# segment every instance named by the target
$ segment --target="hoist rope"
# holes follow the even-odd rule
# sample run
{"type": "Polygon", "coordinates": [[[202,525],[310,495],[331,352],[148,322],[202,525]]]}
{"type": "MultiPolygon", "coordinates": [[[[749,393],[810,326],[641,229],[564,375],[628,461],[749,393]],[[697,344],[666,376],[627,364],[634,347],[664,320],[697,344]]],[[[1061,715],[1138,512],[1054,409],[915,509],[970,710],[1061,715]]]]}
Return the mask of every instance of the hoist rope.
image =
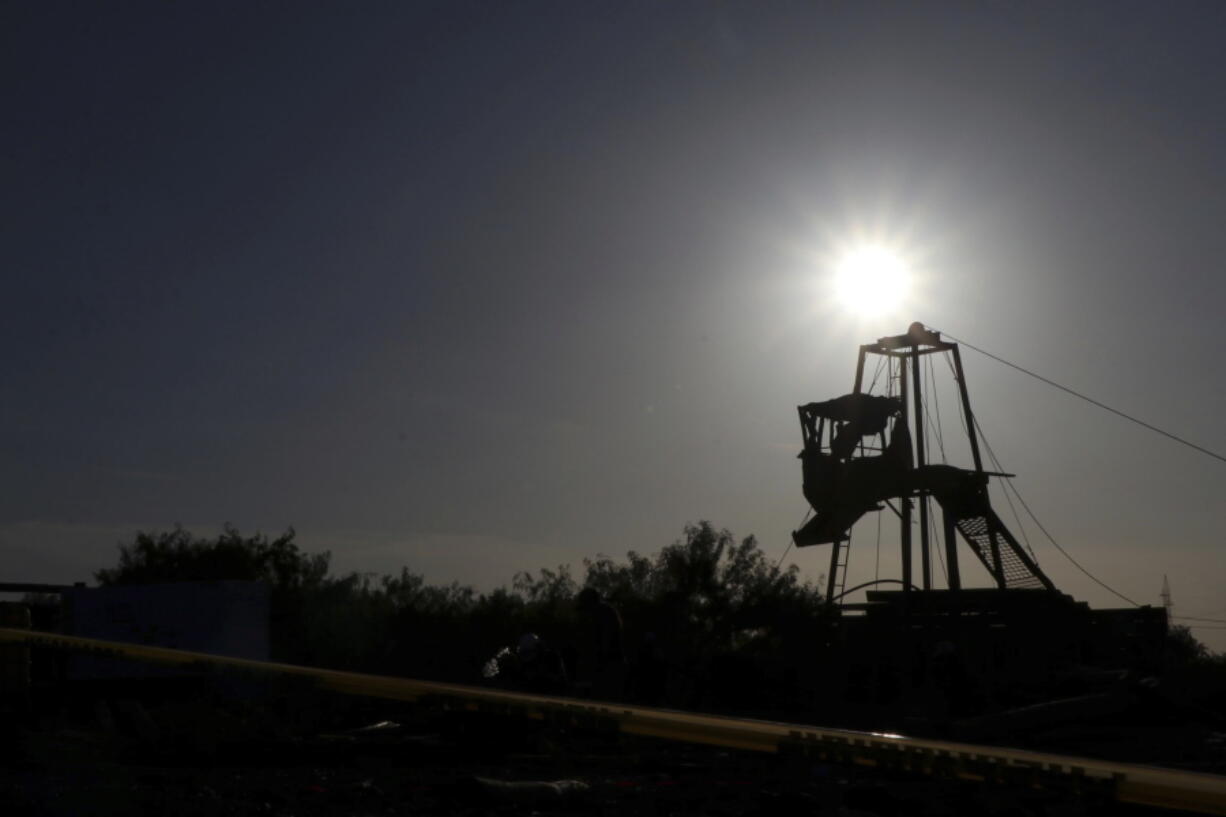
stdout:
{"type": "MultiPolygon", "coordinates": [[[[777,562],[775,566],[775,570],[778,571],[783,561],[786,557],[794,544],[794,539],[790,539],[787,546],[777,562]]],[[[809,507],[797,528],[797,530],[804,526],[812,512],[812,507],[809,507]]]]}
{"type": "MultiPolygon", "coordinates": [[[[1011,481],[1006,479],[1006,484],[1012,491],[1033,522],[1059,552],[1084,574],[1097,584],[1121,599],[1140,608],[1140,604],[1112,588],[1092,574],[1065,550],[1039,520],[1011,481]]],[[[987,442],[976,418],[975,422],[976,428],[987,447],[987,442]]]]}
{"type": "MultiPolygon", "coordinates": [[[[947,338],[1001,363],[1158,433],[1225,462],[1226,458],[1093,399],[955,337],[945,334],[947,338]]],[[[1006,489],[1004,494],[1012,509],[1012,501],[1008,498],[1011,491],[1031,519],[1052,545],[1081,572],[1101,587],[1121,599],[1136,607],[1141,605],[1100,580],[1066,551],[1036,516],[1011,480],[1004,477],[1006,489]]],[[[996,468],[1001,472],[1005,470],[992,449],[976,417],[972,416],[969,421],[974,427],[974,432],[981,440],[996,468]]],[[[1028,549],[1034,558],[1034,553],[1019,518],[1018,525],[1028,549]]],[[[964,428],[967,428],[967,418],[960,404],[959,412],[964,428]]],[[[957,377],[952,361],[946,357],[952,373],[957,377]]]]}
{"type": "MultiPolygon", "coordinates": [[[[1039,561],[1029,540],[1028,535],[1010,495],[1010,490],[1016,494],[1018,490],[1009,476],[1000,477],[1006,486],[1003,494],[1009,506],[1027,549],[1036,563],[1039,561]]],[[[1004,473],[1005,469],[996,455],[981,426],[978,417],[974,417],[974,423],[978,434],[994,466],[998,472],[1004,473]]]]}
{"type": "Polygon", "coordinates": [[[1219,461],[1226,462],[1226,456],[1211,450],[1108,405],[1023,367],[1002,358],[965,341],[946,334],[947,338],[1007,366],[1109,412],[1219,461]]]}

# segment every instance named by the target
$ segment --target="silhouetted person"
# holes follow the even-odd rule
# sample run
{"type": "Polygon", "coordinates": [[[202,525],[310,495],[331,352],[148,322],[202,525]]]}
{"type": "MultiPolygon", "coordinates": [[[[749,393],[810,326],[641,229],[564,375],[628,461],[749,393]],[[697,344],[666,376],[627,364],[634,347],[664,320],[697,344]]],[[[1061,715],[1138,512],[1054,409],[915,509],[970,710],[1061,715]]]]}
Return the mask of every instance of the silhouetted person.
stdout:
{"type": "Polygon", "coordinates": [[[836,433],[831,443],[831,452],[836,458],[845,460],[851,457],[862,438],[858,426],[854,423],[849,423],[841,426],[836,433]]]}
{"type": "Polygon", "coordinates": [[[541,694],[566,694],[569,690],[569,676],[562,656],[534,633],[524,633],[514,648],[503,648],[483,667],[483,676],[506,688],[541,694]]]}
{"type": "Polygon", "coordinates": [[[610,604],[593,588],[586,588],[577,595],[576,606],[584,623],[587,637],[583,652],[585,660],[580,670],[587,678],[592,697],[604,700],[620,699],[624,691],[625,679],[625,660],[623,646],[622,622],[617,610],[610,604]]]}
{"type": "Polygon", "coordinates": [[[516,655],[518,659],[518,687],[524,691],[542,694],[566,694],[569,686],[567,672],[561,655],[543,640],[533,633],[526,633],[521,638],[516,649],[516,655]]]}
{"type": "Polygon", "coordinates": [[[937,708],[943,711],[932,713],[938,717],[958,717],[974,712],[977,708],[977,695],[962,659],[953,643],[949,641],[940,641],[935,645],[929,658],[929,673],[930,683],[941,699],[937,708]]]}
{"type": "Polygon", "coordinates": [[[636,702],[652,706],[662,704],[667,690],[667,680],[668,666],[655,633],[649,631],[644,637],[640,645],[633,675],[633,694],[636,702]]]}

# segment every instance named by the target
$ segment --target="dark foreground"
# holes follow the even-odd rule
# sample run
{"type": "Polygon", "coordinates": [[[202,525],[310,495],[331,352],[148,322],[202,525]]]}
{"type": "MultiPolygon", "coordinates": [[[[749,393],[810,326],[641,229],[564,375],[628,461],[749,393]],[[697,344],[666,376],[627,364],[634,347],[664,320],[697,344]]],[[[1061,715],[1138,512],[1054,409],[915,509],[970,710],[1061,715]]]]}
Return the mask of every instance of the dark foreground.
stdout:
{"type": "Polygon", "coordinates": [[[0,813],[7,815],[349,815],[795,815],[1061,815],[1152,814],[1165,813],[1114,804],[1105,790],[1049,791],[1003,787],[970,781],[926,779],[853,766],[834,766],[804,758],[724,751],[584,730],[564,731],[538,721],[373,705],[331,715],[333,721],[349,719],[367,726],[287,731],[273,713],[241,714],[199,701],[148,706],[130,701],[92,703],[88,716],[62,718],[9,733],[0,775],[0,813]]]}

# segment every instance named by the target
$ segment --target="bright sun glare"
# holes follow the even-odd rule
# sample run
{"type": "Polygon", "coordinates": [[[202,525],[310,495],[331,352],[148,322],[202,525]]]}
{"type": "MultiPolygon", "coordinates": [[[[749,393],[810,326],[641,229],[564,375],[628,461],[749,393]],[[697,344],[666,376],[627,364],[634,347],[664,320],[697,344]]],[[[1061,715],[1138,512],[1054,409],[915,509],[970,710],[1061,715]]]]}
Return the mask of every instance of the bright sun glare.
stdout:
{"type": "Polygon", "coordinates": [[[899,307],[907,294],[910,283],[910,276],[906,265],[900,256],[880,246],[865,246],[850,251],[839,261],[835,270],[834,281],[835,294],[840,303],[852,313],[863,316],[878,316],[892,311],[899,307]]]}

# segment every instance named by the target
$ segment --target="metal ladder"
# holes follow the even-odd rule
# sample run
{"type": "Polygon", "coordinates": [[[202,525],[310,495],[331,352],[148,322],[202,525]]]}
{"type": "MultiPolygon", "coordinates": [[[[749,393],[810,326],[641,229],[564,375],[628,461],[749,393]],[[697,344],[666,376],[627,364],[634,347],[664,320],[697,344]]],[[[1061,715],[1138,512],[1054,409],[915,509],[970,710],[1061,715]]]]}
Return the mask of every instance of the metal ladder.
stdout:
{"type": "Polygon", "coordinates": [[[849,552],[852,539],[852,533],[854,528],[849,528],[847,539],[843,542],[836,544],[839,549],[837,559],[835,566],[836,576],[836,582],[834,598],[840,598],[840,606],[842,606],[842,595],[845,589],[847,574],[847,567],[849,560],[849,552]]]}

